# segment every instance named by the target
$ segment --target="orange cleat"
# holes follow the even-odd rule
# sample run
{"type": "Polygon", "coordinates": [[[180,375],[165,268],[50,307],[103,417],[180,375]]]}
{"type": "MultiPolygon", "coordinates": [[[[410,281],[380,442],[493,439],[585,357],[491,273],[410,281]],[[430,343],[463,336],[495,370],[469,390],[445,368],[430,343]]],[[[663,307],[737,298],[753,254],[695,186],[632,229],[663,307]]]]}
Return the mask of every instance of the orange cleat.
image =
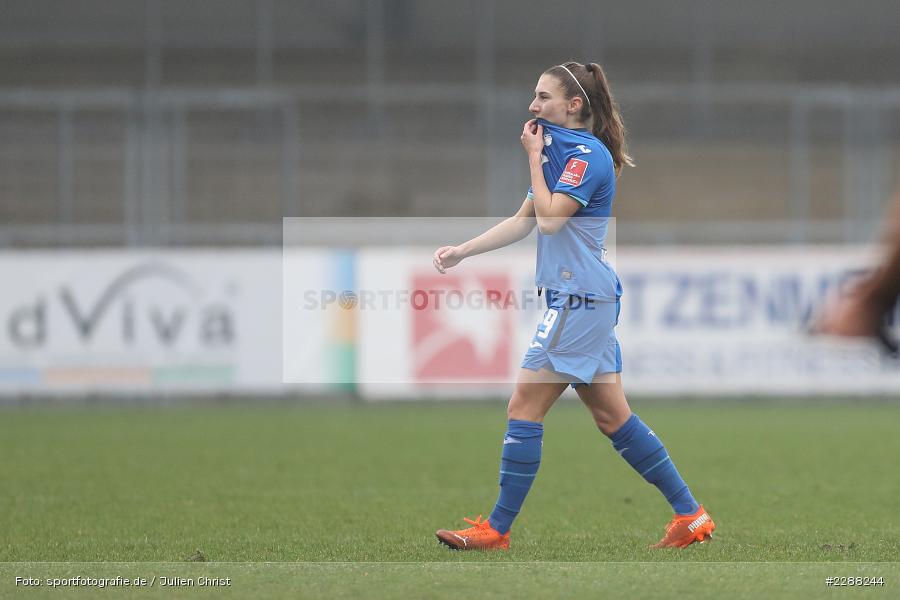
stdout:
{"type": "Polygon", "coordinates": [[[467,518],[463,519],[473,527],[455,531],[437,530],[436,535],[440,543],[456,550],[509,550],[509,532],[501,534],[490,526],[489,520],[481,521],[481,515],[474,521],[467,518]]]}
{"type": "Polygon", "coordinates": [[[651,548],[662,548],[671,547],[684,548],[695,542],[702,543],[711,538],[716,526],[708,513],[701,505],[693,515],[675,515],[666,527],[666,534],[659,543],[651,546],[651,548]]]}

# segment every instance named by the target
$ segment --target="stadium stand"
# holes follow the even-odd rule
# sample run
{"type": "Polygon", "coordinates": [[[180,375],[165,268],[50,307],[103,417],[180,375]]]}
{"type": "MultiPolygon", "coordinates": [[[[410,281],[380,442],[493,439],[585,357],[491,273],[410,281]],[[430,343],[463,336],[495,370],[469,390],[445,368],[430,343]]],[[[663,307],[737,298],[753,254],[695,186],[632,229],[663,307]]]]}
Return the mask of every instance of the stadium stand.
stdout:
{"type": "MultiPolygon", "coordinates": [[[[777,223],[799,218],[832,225],[804,235],[825,240],[848,235],[848,205],[863,225],[875,221],[892,182],[900,99],[900,73],[889,63],[900,47],[887,15],[896,7],[888,0],[868,2],[865,11],[838,1],[777,3],[751,10],[736,1],[669,4],[665,28],[648,29],[641,22],[642,2],[599,8],[588,2],[576,2],[578,18],[558,19],[547,5],[500,0],[447,5],[396,0],[357,2],[90,0],[76,4],[43,1],[4,3],[0,34],[0,216],[6,228],[0,243],[34,245],[51,243],[47,236],[20,234],[21,226],[84,226],[84,243],[162,243],[194,239],[158,233],[170,225],[196,225],[213,228],[195,241],[275,243],[281,216],[407,215],[456,216],[502,215],[514,210],[527,184],[517,139],[534,78],[552,60],[591,58],[605,63],[627,120],[638,169],[622,177],[617,214],[631,223],[733,223],[749,219],[777,223]],[[217,226],[269,226],[269,235],[236,237],[217,226]],[[557,18],[560,27],[549,36],[540,24],[557,18]],[[779,13],[781,27],[771,28],[770,10],[779,13]],[[838,79],[854,87],[831,87],[838,79]]],[[[638,242],[663,238],[635,233],[638,242]]]]}

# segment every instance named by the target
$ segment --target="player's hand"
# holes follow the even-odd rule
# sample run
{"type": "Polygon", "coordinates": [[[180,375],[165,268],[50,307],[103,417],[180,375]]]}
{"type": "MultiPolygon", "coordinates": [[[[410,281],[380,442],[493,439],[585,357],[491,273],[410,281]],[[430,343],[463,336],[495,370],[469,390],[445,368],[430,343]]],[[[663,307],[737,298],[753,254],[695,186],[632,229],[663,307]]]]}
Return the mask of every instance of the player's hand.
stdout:
{"type": "Polygon", "coordinates": [[[544,148],[543,135],[543,129],[542,125],[538,124],[536,119],[531,119],[525,123],[520,140],[524,149],[529,155],[534,154],[540,154],[544,148]]]}
{"type": "Polygon", "coordinates": [[[855,338],[873,338],[880,342],[885,350],[893,356],[898,356],[898,341],[892,337],[885,324],[885,312],[861,291],[857,289],[846,295],[832,298],[826,305],[824,311],[814,320],[810,329],[811,333],[821,335],[855,338]]]}
{"type": "Polygon", "coordinates": [[[447,269],[457,265],[464,258],[458,248],[454,246],[444,246],[437,249],[433,256],[433,263],[436,269],[443,275],[447,269]]]}
{"type": "Polygon", "coordinates": [[[878,332],[881,321],[881,315],[875,313],[864,300],[861,295],[857,293],[838,298],[832,298],[821,315],[813,323],[812,331],[819,334],[846,337],[874,337],[878,332]]]}

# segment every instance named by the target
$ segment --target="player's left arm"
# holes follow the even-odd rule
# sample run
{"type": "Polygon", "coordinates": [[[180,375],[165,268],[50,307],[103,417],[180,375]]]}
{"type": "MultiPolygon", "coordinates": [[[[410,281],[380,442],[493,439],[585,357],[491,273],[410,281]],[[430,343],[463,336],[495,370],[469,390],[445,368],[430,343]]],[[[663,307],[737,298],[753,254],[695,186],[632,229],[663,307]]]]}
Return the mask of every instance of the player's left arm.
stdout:
{"type": "Polygon", "coordinates": [[[883,243],[885,247],[886,254],[876,274],[876,292],[889,309],[900,299],[900,187],[896,192],[891,206],[884,221],[883,243]]]}
{"type": "Polygon", "coordinates": [[[521,140],[528,156],[531,179],[532,191],[531,197],[539,231],[544,234],[553,234],[559,231],[565,224],[582,206],[579,201],[565,193],[552,193],[546,183],[541,162],[541,153],[543,149],[543,127],[532,120],[525,124],[521,140]]]}
{"type": "Polygon", "coordinates": [[[886,255],[872,273],[859,282],[845,294],[838,295],[830,300],[822,314],[817,317],[812,327],[812,332],[847,337],[876,337],[891,354],[900,356],[900,346],[886,326],[886,318],[900,299],[900,190],[898,190],[891,210],[886,217],[883,237],[886,248],[886,255]]]}

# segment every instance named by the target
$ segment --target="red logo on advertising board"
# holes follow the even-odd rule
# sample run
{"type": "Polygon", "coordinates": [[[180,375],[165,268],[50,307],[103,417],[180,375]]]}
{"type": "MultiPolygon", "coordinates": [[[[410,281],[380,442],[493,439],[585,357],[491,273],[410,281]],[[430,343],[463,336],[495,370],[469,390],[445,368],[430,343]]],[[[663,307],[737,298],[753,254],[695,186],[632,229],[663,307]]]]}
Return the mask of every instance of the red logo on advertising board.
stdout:
{"type": "Polygon", "coordinates": [[[568,163],[560,178],[560,183],[576,186],[580,184],[585,173],[588,163],[585,161],[573,158],[568,163]]]}
{"type": "Polygon", "coordinates": [[[510,377],[511,342],[514,334],[513,312],[489,302],[489,298],[505,296],[511,292],[509,277],[504,274],[429,275],[419,274],[412,277],[414,303],[410,312],[412,320],[412,336],[413,378],[418,381],[445,381],[502,380],[510,377]]]}

